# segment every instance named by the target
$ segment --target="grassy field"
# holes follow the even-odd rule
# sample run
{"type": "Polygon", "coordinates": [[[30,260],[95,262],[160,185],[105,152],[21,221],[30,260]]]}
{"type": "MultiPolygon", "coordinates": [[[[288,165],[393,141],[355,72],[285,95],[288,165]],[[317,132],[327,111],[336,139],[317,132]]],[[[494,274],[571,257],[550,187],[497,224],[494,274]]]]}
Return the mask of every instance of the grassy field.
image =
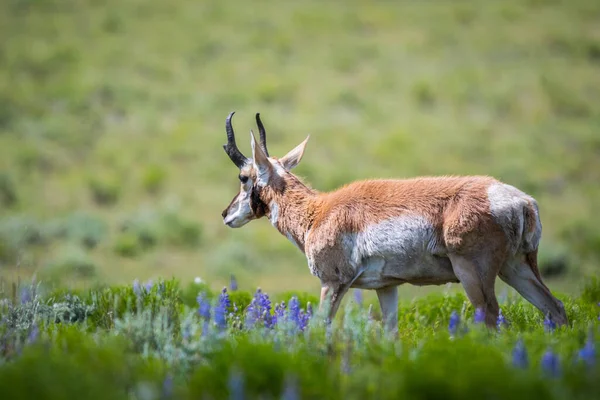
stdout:
{"type": "MultiPolygon", "coordinates": [[[[311,133],[307,152],[297,172],[319,190],[330,190],[353,179],[441,174],[491,174],[534,195],[540,203],[544,228],[541,255],[544,274],[563,273],[551,287],[575,293],[584,277],[597,271],[600,257],[600,7],[599,1],[395,2],[374,1],[321,2],[104,0],[100,1],[9,0],[0,2],[0,276],[10,280],[36,275],[43,281],[75,287],[101,282],[120,283],[174,276],[187,282],[197,275],[218,289],[234,273],[246,290],[260,286],[272,292],[288,290],[315,290],[320,283],[308,273],[304,257],[264,220],[235,231],[224,228],[220,215],[237,189],[237,171],[223,151],[225,117],[233,109],[241,150],[249,152],[249,129],[254,128],[254,113],[260,111],[268,131],[271,154],[282,155],[311,133]]],[[[402,292],[408,297],[433,290],[409,288],[402,292]]]]}
{"type": "Polygon", "coordinates": [[[399,307],[400,327],[398,338],[391,337],[381,330],[379,309],[355,295],[329,327],[324,325],[324,316],[311,306],[315,300],[311,295],[283,293],[272,297],[260,290],[254,293],[241,291],[209,292],[206,286],[191,284],[182,288],[174,281],[108,287],[89,291],[45,291],[43,286],[0,287],[0,391],[4,398],[19,399],[268,399],[462,399],[466,398],[521,399],[600,399],[600,367],[597,349],[600,344],[600,280],[590,281],[579,297],[561,296],[571,324],[557,328],[521,298],[509,296],[501,301],[502,316],[496,329],[486,330],[462,294],[435,294],[413,301],[402,301],[399,307]]]}

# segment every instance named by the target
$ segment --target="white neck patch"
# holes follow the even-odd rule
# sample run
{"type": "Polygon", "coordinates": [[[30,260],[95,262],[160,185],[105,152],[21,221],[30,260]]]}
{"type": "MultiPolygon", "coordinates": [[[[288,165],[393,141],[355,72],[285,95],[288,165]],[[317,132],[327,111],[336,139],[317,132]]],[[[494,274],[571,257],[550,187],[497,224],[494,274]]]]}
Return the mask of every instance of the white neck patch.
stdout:
{"type": "Polygon", "coordinates": [[[274,227],[277,227],[277,223],[279,214],[279,209],[278,205],[274,202],[269,203],[270,211],[270,216],[269,218],[271,222],[274,227]]]}

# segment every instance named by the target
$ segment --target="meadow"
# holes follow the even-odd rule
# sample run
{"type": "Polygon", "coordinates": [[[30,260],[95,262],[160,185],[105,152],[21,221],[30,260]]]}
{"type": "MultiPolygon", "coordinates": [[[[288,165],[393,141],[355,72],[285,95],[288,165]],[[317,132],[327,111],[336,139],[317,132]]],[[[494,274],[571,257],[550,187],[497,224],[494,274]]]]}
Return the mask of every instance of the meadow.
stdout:
{"type": "Polygon", "coordinates": [[[331,325],[326,325],[311,296],[300,293],[283,293],[272,297],[260,289],[253,293],[227,288],[213,293],[206,285],[191,283],[182,287],[175,281],[144,282],[80,291],[46,291],[42,285],[2,287],[0,306],[0,393],[6,399],[65,399],[69,398],[104,399],[331,399],[398,398],[421,399],[503,398],[600,399],[600,365],[597,350],[600,340],[600,281],[592,280],[577,298],[561,295],[571,324],[559,328],[519,297],[508,296],[501,300],[502,314],[495,329],[488,330],[462,294],[436,294],[399,304],[400,328],[398,339],[381,330],[379,310],[363,300],[358,290],[331,325]]]}
{"type": "Polygon", "coordinates": [[[10,399],[111,398],[159,399],[326,398],[506,398],[591,399],[600,397],[600,369],[598,365],[600,225],[600,2],[591,0],[423,1],[350,1],[88,0],[3,0],[0,6],[0,397],[10,399]],[[249,154],[249,129],[255,129],[254,114],[260,112],[267,129],[270,153],[280,157],[310,134],[311,138],[297,173],[318,190],[329,191],[356,179],[471,174],[492,175],[531,194],[538,200],[544,231],[540,249],[540,272],[565,305],[571,324],[558,328],[511,290],[497,289],[503,314],[496,331],[485,329],[458,285],[435,287],[401,287],[399,338],[388,337],[381,329],[379,308],[372,292],[350,292],[332,326],[326,326],[317,309],[318,280],[309,274],[304,256],[264,220],[237,230],[227,229],[220,215],[238,189],[237,171],[223,151],[225,117],[233,110],[240,149],[249,154]]]}
{"type": "MultiPolygon", "coordinates": [[[[220,215],[237,190],[237,171],[223,151],[225,117],[233,109],[241,150],[249,152],[249,130],[255,128],[254,113],[260,112],[268,132],[271,153],[281,156],[311,133],[308,149],[296,172],[317,189],[326,191],[360,178],[450,174],[481,174],[494,176],[537,197],[545,230],[540,249],[542,273],[553,280],[549,286],[576,295],[587,275],[596,274],[600,257],[600,134],[600,7],[596,1],[410,2],[259,2],[179,0],[167,3],[156,0],[99,1],[9,0],[0,3],[0,276],[11,281],[33,277],[57,286],[90,287],[97,282],[120,284],[169,276],[187,281],[199,276],[217,291],[234,273],[247,291],[259,286],[271,292],[294,290],[318,291],[319,282],[308,273],[304,257],[264,220],[235,231],[224,228],[220,215]]],[[[407,298],[434,290],[407,288],[401,291],[407,298]]]]}

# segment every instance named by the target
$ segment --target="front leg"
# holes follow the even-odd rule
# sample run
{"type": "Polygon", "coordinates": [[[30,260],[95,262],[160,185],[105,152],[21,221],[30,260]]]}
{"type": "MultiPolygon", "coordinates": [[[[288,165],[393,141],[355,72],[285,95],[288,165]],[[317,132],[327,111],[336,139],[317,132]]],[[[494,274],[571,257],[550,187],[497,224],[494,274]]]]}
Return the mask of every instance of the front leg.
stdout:
{"type": "Polygon", "coordinates": [[[327,324],[331,323],[335,316],[345,293],[347,292],[351,284],[342,284],[322,283],[321,295],[320,299],[319,310],[323,310],[326,304],[328,305],[327,314],[327,324]]]}
{"type": "Polygon", "coordinates": [[[376,291],[380,304],[385,330],[394,335],[398,335],[398,295],[397,286],[390,286],[388,287],[376,290],[376,291]]]}

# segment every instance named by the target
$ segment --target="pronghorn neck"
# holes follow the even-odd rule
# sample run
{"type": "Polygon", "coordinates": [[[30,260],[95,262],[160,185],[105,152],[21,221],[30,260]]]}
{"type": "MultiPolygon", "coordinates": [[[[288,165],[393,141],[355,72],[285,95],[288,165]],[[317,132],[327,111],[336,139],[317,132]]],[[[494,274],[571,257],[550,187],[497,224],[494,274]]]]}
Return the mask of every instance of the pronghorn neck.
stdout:
{"type": "Polygon", "coordinates": [[[314,203],[318,193],[304,184],[294,177],[291,177],[285,180],[285,186],[284,190],[278,191],[273,190],[267,200],[268,210],[267,215],[272,224],[279,232],[285,236],[303,252],[305,243],[306,235],[312,225],[314,214],[314,203]]]}

